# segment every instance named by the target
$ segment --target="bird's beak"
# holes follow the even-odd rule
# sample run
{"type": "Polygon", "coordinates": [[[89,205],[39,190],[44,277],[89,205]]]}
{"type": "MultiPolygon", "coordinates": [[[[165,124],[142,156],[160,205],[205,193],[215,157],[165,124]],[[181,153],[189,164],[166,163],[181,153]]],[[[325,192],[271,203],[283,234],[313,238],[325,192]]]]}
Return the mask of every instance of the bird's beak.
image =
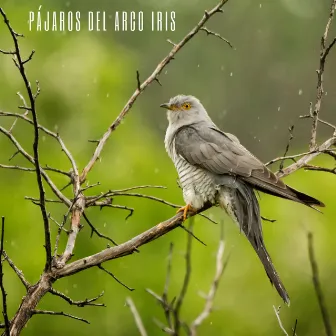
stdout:
{"type": "Polygon", "coordinates": [[[169,103],[164,103],[159,106],[166,109],[171,109],[171,107],[169,103]]]}

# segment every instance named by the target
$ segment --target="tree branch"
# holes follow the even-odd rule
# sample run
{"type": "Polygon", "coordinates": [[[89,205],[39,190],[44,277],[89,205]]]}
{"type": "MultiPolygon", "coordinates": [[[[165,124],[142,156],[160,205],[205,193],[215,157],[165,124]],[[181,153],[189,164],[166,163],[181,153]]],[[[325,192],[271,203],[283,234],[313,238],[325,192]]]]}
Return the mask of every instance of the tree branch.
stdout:
{"type": "Polygon", "coordinates": [[[143,323],[139,314],[132,299],[129,297],[126,298],[126,303],[130,310],[134,318],[136,325],[141,336],[147,336],[147,333],[144,327],[143,323]]]}
{"type": "Polygon", "coordinates": [[[207,10],[199,22],[178,44],[174,45],[168,55],[158,64],[156,68],[150,76],[139,86],[139,84],[135,91],[126,104],[114,122],[110,125],[108,129],[99,141],[95,151],[92,157],[89,162],[83,170],[80,179],[82,184],[85,180],[88,173],[93,167],[95,163],[100,156],[103,149],[112,132],[119,126],[121,122],[125,117],[140,94],[154,81],[156,81],[158,77],[162,71],[174,57],[178,52],[181,49],[195,36],[209,19],[216,13],[221,12],[221,8],[226,4],[228,0],[221,0],[214,8],[209,11],[207,10]]]}
{"type": "Polygon", "coordinates": [[[2,258],[4,246],[4,242],[5,222],[5,217],[2,217],[1,230],[0,252],[0,287],[2,295],[2,312],[4,319],[5,331],[5,335],[8,336],[10,335],[10,323],[8,318],[7,309],[7,302],[6,297],[7,299],[7,294],[5,290],[3,279],[4,277],[2,263],[2,258]]]}
{"type": "Polygon", "coordinates": [[[327,48],[326,46],[326,42],[328,35],[330,26],[333,19],[336,5],[336,0],[333,0],[331,6],[329,17],[325,29],[324,33],[321,39],[320,50],[320,57],[319,70],[317,70],[317,78],[318,76],[317,85],[317,92],[315,104],[314,111],[310,111],[310,115],[312,116],[313,120],[311,131],[311,138],[309,146],[310,150],[314,149],[316,146],[316,136],[317,132],[318,116],[320,111],[323,94],[324,93],[323,86],[323,77],[325,66],[326,59],[331,49],[335,43],[336,39],[335,38],[327,48]]]}
{"type": "Polygon", "coordinates": [[[332,336],[333,334],[331,323],[328,311],[325,302],[320,282],[318,268],[315,256],[313,244],[313,236],[311,232],[309,232],[308,235],[308,246],[309,258],[311,266],[312,272],[312,278],[320,309],[326,333],[327,336],[332,336]]]}
{"type": "Polygon", "coordinates": [[[220,240],[217,252],[216,261],[216,269],[214,278],[210,289],[206,297],[206,302],[203,310],[194,321],[190,325],[191,336],[196,336],[196,331],[197,327],[201,325],[204,321],[210,314],[213,308],[214,300],[219,284],[220,280],[227,265],[229,258],[224,263],[223,259],[225,250],[225,246],[223,230],[223,225],[221,225],[221,229],[220,240]]]}
{"type": "Polygon", "coordinates": [[[18,66],[19,71],[24,82],[27,93],[29,98],[30,108],[32,115],[34,126],[34,141],[33,145],[34,159],[34,163],[36,171],[37,183],[39,188],[40,200],[40,207],[44,225],[45,241],[46,261],[45,266],[45,270],[49,270],[51,267],[51,262],[52,258],[51,253],[51,240],[50,233],[49,220],[47,214],[45,200],[45,193],[42,180],[42,175],[39,160],[39,133],[37,117],[35,105],[35,98],[32,92],[31,87],[26,75],[24,64],[31,60],[33,53],[24,61],[22,60],[18,42],[16,33],[14,32],[4,11],[0,7],[0,12],[3,17],[5,22],[11,34],[13,41],[15,49],[16,63],[18,66]]]}
{"type": "Polygon", "coordinates": [[[84,322],[88,324],[90,324],[91,323],[87,320],[70,314],[62,312],[49,311],[45,310],[32,310],[32,315],[40,314],[47,315],[62,316],[69,317],[69,318],[84,322]]]}
{"type": "Polygon", "coordinates": [[[75,301],[73,300],[69,297],[53,288],[52,287],[49,291],[51,294],[59,297],[63,299],[69,303],[71,305],[78,306],[76,307],[92,306],[96,306],[105,307],[107,306],[103,303],[96,303],[97,300],[104,295],[104,291],[96,297],[95,297],[91,299],[87,299],[80,301],[75,301]]]}
{"type": "MultiPolygon", "coordinates": [[[[160,223],[126,242],[117,246],[106,249],[100,252],[65,265],[62,269],[53,270],[53,276],[57,278],[61,278],[101,264],[109,260],[119,258],[133,253],[137,248],[154,240],[160,237],[181,225],[183,221],[183,213],[178,213],[173,217],[165,221],[160,223]]],[[[211,207],[211,204],[206,204],[203,209],[199,210],[198,213],[206,210],[211,207]]],[[[196,214],[192,213],[188,216],[193,216],[196,214]]]]}

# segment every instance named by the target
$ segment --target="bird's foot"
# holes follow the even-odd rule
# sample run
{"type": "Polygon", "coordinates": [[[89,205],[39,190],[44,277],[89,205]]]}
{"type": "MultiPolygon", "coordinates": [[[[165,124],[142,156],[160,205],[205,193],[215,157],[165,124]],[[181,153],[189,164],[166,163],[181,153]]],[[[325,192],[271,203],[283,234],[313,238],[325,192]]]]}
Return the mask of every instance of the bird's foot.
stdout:
{"type": "Polygon", "coordinates": [[[186,206],[179,208],[181,209],[178,209],[176,213],[184,212],[183,213],[183,221],[185,221],[187,217],[189,211],[196,211],[192,208],[191,204],[189,204],[185,205],[186,206]]]}

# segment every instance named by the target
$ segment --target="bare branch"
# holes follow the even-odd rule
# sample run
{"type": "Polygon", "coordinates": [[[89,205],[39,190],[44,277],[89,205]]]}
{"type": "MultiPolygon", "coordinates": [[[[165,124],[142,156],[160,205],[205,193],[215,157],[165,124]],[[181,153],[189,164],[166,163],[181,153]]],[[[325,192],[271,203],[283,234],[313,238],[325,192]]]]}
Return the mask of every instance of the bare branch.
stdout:
{"type": "Polygon", "coordinates": [[[27,290],[30,286],[30,284],[25,278],[22,271],[15,266],[14,262],[10,259],[5,251],[3,251],[2,255],[3,255],[5,260],[7,261],[10,266],[14,271],[16,273],[20,280],[27,290]]]}
{"type": "Polygon", "coordinates": [[[34,163],[36,170],[37,183],[39,188],[40,198],[40,207],[44,225],[45,241],[46,261],[45,268],[46,270],[51,268],[51,242],[50,233],[49,222],[46,209],[45,200],[45,193],[42,180],[42,175],[39,160],[39,153],[38,149],[39,143],[39,133],[37,117],[35,106],[35,99],[32,92],[30,84],[26,75],[24,64],[29,61],[32,57],[34,52],[33,51],[26,61],[22,60],[17,38],[17,36],[13,30],[6,15],[0,7],[0,12],[3,17],[5,22],[11,34],[13,41],[15,49],[15,54],[17,62],[18,67],[26,88],[29,99],[30,107],[32,115],[34,126],[34,141],[33,145],[34,159],[34,163]]]}
{"type": "Polygon", "coordinates": [[[118,244],[111,238],[105,235],[100,233],[91,222],[88,218],[86,214],[84,213],[83,212],[83,216],[86,221],[90,227],[91,229],[91,238],[94,232],[98,237],[99,237],[107,240],[111,242],[113,245],[118,246],[118,244]]]}
{"type": "Polygon", "coordinates": [[[32,310],[32,315],[41,314],[48,315],[63,316],[67,317],[84,322],[88,324],[90,324],[91,323],[87,320],[70,314],[62,312],[49,311],[45,310],[32,310]]]}
{"type": "Polygon", "coordinates": [[[5,330],[5,334],[6,336],[10,336],[10,323],[8,318],[7,309],[7,294],[5,290],[3,279],[4,277],[2,263],[2,257],[4,250],[4,241],[5,221],[5,217],[2,217],[1,230],[0,251],[0,287],[2,295],[2,313],[4,318],[5,330]]]}
{"type": "Polygon", "coordinates": [[[85,198],[83,194],[79,191],[80,185],[78,182],[76,187],[74,184],[74,189],[78,189],[78,193],[73,202],[71,206],[71,231],[68,236],[68,240],[63,254],[57,262],[57,267],[63,267],[68,260],[72,257],[75,244],[77,236],[82,227],[80,223],[81,215],[82,217],[85,207],[85,198]]]}
{"type": "Polygon", "coordinates": [[[332,336],[333,334],[331,323],[329,315],[324,298],[319,278],[319,274],[318,267],[315,257],[313,242],[313,236],[311,232],[309,232],[308,235],[308,246],[309,258],[312,270],[312,278],[320,309],[326,333],[327,336],[332,336]]]}
{"type": "Polygon", "coordinates": [[[107,306],[103,303],[97,303],[94,301],[96,301],[104,295],[104,291],[96,297],[95,297],[91,299],[87,299],[80,301],[75,301],[61,292],[58,291],[53,288],[52,287],[49,291],[51,294],[56,296],[60,297],[66,301],[71,305],[78,306],[76,307],[95,306],[105,307],[107,306]]]}
{"type": "MultiPolygon", "coordinates": [[[[14,136],[8,131],[4,128],[0,126],[0,132],[7,136],[13,144],[17,149],[19,153],[20,153],[30,162],[35,166],[34,159],[31,155],[26,152],[14,136]]],[[[65,197],[46,173],[43,168],[40,167],[40,171],[43,177],[54,193],[61,201],[68,205],[71,205],[71,201],[65,197]]]]}
{"type": "MultiPolygon", "coordinates": [[[[59,278],[64,277],[101,264],[106,261],[122,257],[134,253],[137,248],[154,240],[169,232],[179,226],[183,221],[183,213],[178,213],[173,217],[156,225],[148,230],[136,236],[124,243],[114,247],[106,249],[98,253],[75,261],[66,265],[61,269],[54,270],[53,275],[54,277],[59,278]]],[[[206,204],[203,209],[200,209],[197,213],[204,211],[211,207],[211,204],[206,204]]],[[[191,213],[188,217],[194,216],[196,213],[191,213]]]]}
{"type": "Polygon", "coordinates": [[[235,49],[231,42],[225,38],[221,36],[221,35],[210,30],[204,26],[205,27],[200,28],[200,30],[205,31],[207,35],[211,35],[217,37],[225,42],[233,49],[235,49]]]}
{"type": "Polygon", "coordinates": [[[135,289],[130,287],[129,287],[113,275],[114,274],[104,268],[102,265],[97,265],[98,269],[99,268],[108,274],[115,280],[124,287],[130,291],[132,291],[135,289]]]}
{"type": "MultiPolygon", "coordinates": [[[[283,157],[285,158],[288,152],[290,145],[291,142],[293,138],[293,134],[294,126],[293,124],[290,128],[289,126],[289,131],[290,135],[288,141],[283,157]]],[[[280,161],[279,171],[282,171],[284,166],[284,163],[285,159],[284,159],[280,161]]]]}
{"type": "MultiPolygon", "coordinates": [[[[173,313],[174,319],[174,332],[177,336],[179,333],[179,329],[181,324],[180,317],[180,311],[189,285],[191,273],[191,253],[192,241],[192,237],[189,233],[187,240],[187,247],[185,257],[186,265],[186,269],[182,287],[179,295],[177,298],[173,313]]],[[[190,221],[189,229],[192,233],[193,229],[193,218],[191,218],[190,221]]]]}
{"type": "Polygon", "coordinates": [[[144,327],[143,323],[139,314],[132,299],[129,297],[126,298],[126,303],[130,309],[133,316],[138,330],[141,336],[147,336],[147,333],[144,327]]]}
{"type": "Polygon", "coordinates": [[[224,236],[223,231],[223,225],[222,223],[221,228],[220,240],[216,258],[216,269],[214,278],[210,289],[206,298],[206,302],[203,311],[199,315],[192,323],[190,327],[191,335],[196,335],[196,330],[210,314],[214,303],[214,300],[219,284],[221,278],[228,262],[228,258],[224,263],[223,259],[225,248],[224,236]]]}
{"type": "Polygon", "coordinates": [[[281,309],[280,305],[277,309],[273,304],[273,308],[280,327],[280,328],[286,336],[290,336],[289,335],[283,325],[280,317],[280,307],[281,309]]]}
{"type": "Polygon", "coordinates": [[[208,246],[199,238],[191,231],[183,225],[180,225],[180,227],[190,235],[204,246],[208,246]]]}
{"type": "MultiPolygon", "coordinates": [[[[38,128],[46,134],[52,137],[57,140],[60,145],[62,150],[70,161],[73,171],[75,175],[77,174],[78,176],[78,169],[76,165],[75,161],[73,157],[63,141],[59,134],[51,131],[45,127],[39,124],[38,123],[38,128]]],[[[16,119],[21,119],[31,124],[32,125],[34,125],[34,121],[27,117],[26,113],[22,114],[9,112],[0,111],[0,116],[7,117],[16,117],[16,119]]],[[[24,110],[29,108],[27,106],[23,106],[24,110]]],[[[14,126],[12,125],[11,129],[14,126]]],[[[11,133],[11,131],[8,132],[11,133]]]]}
{"type": "Polygon", "coordinates": [[[308,165],[308,164],[304,166],[304,170],[310,170],[315,171],[328,172],[334,174],[336,174],[336,167],[332,169],[321,167],[312,165],[308,165]]]}
{"type": "Polygon", "coordinates": [[[324,142],[322,145],[318,146],[316,150],[313,151],[308,153],[296,162],[284,168],[282,172],[278,172],[276,173],[277,177],[281,178],[291,174],[299,169],[304,167],[306,165],[312,160],[319,155],[329,149],[336,144],[336,137],[332,137],[324,142]]]}
{"type": "Polygon", "coordinates": [[[226,4],[228,0],[221,0],[214,8],[209,11],[205,13],[199,22],[178,44],[174,45],[172,49],[166,57],[158,64],[156,68],[150,76],[137,88],[113,123],[109,127],[108,129],[99,141],[99,142],[92,157],[89,162],[83,170],[80,179],[82,184],[85,180],[88,173],[92,168],[97,160],[100,156],[103,149],[112,132],[119,126],[121,122],[125,117],[140,94],[154,81],[156,81],[159,75],[165,67],[174,57],[180,49],[184,47],[200,30],[209,19],[211,17],[215,14],[219,12],[222,7],[226,4]]]}
{"type": "Polygon", "coordinates": [[[164,289],[162,296],[162,300],[163,304],[162,304],[166,318],[168,324],[170,329],[174,328],[173,327],[171,319],[171,311],[170,306],[168,302],[168,291],[170,283],[171,267],[172,261],[173,247],[173,243],[170,243],[170,247],[169,251],[167,267],[167,271],[164,289]]]}
{"type": "Polygon", "coordinates": [[[326,42],[328,35],[330,26],[333,19],[336,5],[336,0],[333,0],[331,6],[329,17],[325,29],[324,33],[321,39],[320,52],[320,59],[319,70],[317,70],[317,92],[315,104],[314,109],[311,113],[313,120],[311,131],[311,138],[309,146],[310,150],[316,149],[316,137],[318,120],[318,116],[320,111],[322,98],[324,93],[323,86],[323,77],[325,66],[326,59],[331,49],[335,43],[336,39],[335,38],[327,48],[326,46],[326,42]]]}

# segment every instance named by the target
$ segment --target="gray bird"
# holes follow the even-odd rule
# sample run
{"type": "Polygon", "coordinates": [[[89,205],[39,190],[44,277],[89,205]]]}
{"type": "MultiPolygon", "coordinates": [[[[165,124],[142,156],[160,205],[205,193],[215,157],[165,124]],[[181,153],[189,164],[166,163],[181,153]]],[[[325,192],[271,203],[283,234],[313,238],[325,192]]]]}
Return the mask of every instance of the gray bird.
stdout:
{"type": "Polygon", "coordinates": [[[170,99],[168,103],[159,105],[167,110],[167,116],[169,123],[165,138],[165,147],[177,170],[186,205],[178,211],[183,211],[185,220],[189,211],[196,211],[203,208],[205,204],[210,203],[225,209],[228,214],[237,224],[252,245],[264,267],[269,278],[283,300],[289,305],[289,296],[276,271],[264,244],[259,205],[254,189],[276,196],[295,201],[310,207],[318,206],[323,207],[323,203],[286,185],[283,181],[278,178],[259,160],[244,147],[234,135],[221,131],[213,122],[204,107],[198,99],[189,95],[179,95],[170,99]]]}

